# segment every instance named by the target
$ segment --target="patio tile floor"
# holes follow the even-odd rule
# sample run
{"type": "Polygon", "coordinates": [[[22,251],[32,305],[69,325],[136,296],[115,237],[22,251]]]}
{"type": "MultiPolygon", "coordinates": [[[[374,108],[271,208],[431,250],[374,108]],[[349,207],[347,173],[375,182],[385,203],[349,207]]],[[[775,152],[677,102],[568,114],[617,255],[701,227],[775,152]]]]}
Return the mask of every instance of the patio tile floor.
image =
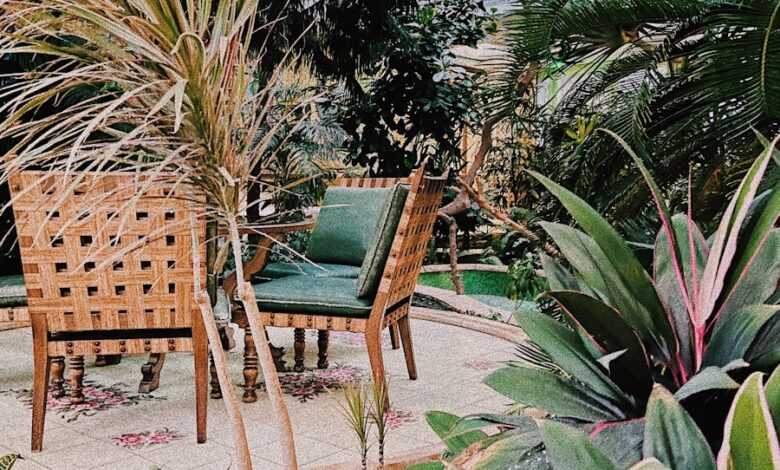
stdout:
{"type": "MultiPolygon", "coordinates": [[[[195,443],[194,408],[191,355],[173,354],[166,359],[160,388],[151,395],[137,395],[136,389],[144,356],[125,357],[120,365],[100,368],[87,366],[86,383],[92,396],[83,406],[72,406],[64,400],[49,403],[43,453],[29,453],[30,426],[29,391],[32,378],[31,338],[29,328],[0,332],[0,420],[5,426],[0,441],[0,453],[17,452],[23,456],[13,470],[38,469],[215,469],[234,468],[231,429],[222,401],[209,400],[208,443],[199,445],[195,443]]],[[[483,378],[513,356],[513,344],[476,332],[414,319],[412,325],[419,377],[417,381],[408,381],[402,350],[393,351],[386,340],[385,360],[393,403],[392,430],[389,435],[386,452],[390,457],[440,442],[425,423],[424,412],[435,409],[463,414],[500,411],[508,402],[480,382],[483,378]]],[[[329,353],[331,368],[323,371],[309,369],[302,374],[284,374],[282,378],[298,447],[299,462],[305,469],[358,460],[355,439],[339,409],[344,396],[339,387],[346,381],[368,377],[370,373],[367,356],[360,337],[346,333],[333,333],[329,353]]],[[[271,412],[267,397],[261,389],[257,404],[241,404],[256,469],[280,469],[281,451],[276,428],[265,418],[271,412]]],[[[270,328],[271,341],[292,351],[291,330],[270,328]]],[[[241,381],[241,352],[238,348],[230,352],[232,378],[237,388],[241,381]]],[[[316,341],[308,336],[306,365],[316,365],[316,341]]]]}

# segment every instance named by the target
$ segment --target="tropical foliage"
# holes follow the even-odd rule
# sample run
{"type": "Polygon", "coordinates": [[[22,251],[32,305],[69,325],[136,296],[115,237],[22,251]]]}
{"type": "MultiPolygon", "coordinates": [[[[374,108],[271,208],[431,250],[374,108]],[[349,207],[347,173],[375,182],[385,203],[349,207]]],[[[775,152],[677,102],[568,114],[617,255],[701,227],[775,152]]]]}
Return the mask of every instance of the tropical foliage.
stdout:
{"type": "MultiPolygon", "coordinates": [[[[543,259],[551,290],[547,295],[559,304],[563,317],[562,322],[540,313],[516,313],[516,320],[535,346],[518,349],[521,359],[487,377],[486,384],[514,401],[558,419],[590,426],[591,437],[611,444],[610,460],[632,463],[643,443],[636,429],[645,413],[655,383],[671,391],[688,411],[712,443],[720,441],[719,430],[726,418],[728,398],[739,386],[739,380],[752,369],[772,369],[780,360],[776,339],[780,307],[776,303],[780,258],[777,254],[780,229],[774,228],[780,215],[780,185],[758,195],[758,189],[768,166],[773,165],[774,143],[769,144],[753,163],[712,236],[706,239],[688,213],[671,217],[653,179],[638,157],[625,146],[642,172],[658,206],[662,227],[656,242],[652,274],[645,270],[630,247],[604,218],[577,196],[543,176],[534,174],[567,208],[582,230],[556,223],[541,224],[560,248],[571,270],[549,256],[543,259]]],[[[445,442],[459,442],[449,447],[454,459],[506,459],[524,465],[541,458],[540,436],[524,416],[481,415],[460,420],[446,414],[445,425],[436,424],[445,442]],[[492,437],[474,429],[490,425],[502,425],[507,429],[492,437]],[[460,452],[479,440],[479,456],[460,452]],[[458,430],[470,430],[453,441],[449,436],[458,430]]],[[[563,432],[553,423],[546,434],[557,435],[563,432]]],[[[428,421],[442,421],[441,414],[428,421]]]]}
{"type": "MultiPolygon", "coordinates": [[[[691,170],[694,209],[701,220],[710,220],[721,210],[760,146],[751,128],[774,136],[780,127],[776,104],[780,97],[780,88],[776,87],[780,52],[778,2],[767,0],[689,0],[669,1],[647,0],[626,1],[616,0],[515,0],[507,17],[502,22],[502,37],[508,52],[493,75],[491,112],[519,120],[536,139],[531,166],[584,198],[634,236],[650,239],[658,220],[642,181],[631,169],[631,160],[604,135],[593,132],[596,127],[608,128],[626,139],[653,172],[673,207],[683,207],[687,198],[686,183],[691,170]],[[533,72],[541,90],[530,111],[517,116],[517,108],[528,108],[529,97],[518,78],[533,72]]],[[[546,219],[565,217],[556,201],[545,197],[536,204],[546,219]]],[[[534,203],[531,191],[525,203],[534,203]]]]}
{"type": "MultiPolygon", "coordinates": [[[[780,467],[780,446],[777,441],[780,425],[780,367],[769,378],[765,385],[760,372],[752,373],[738,391],[731,405],[723,431],[723,440],[716,458],[705,436],[688,413],[672,394],[660,385],[655,387],[647,406],[643,437],[642,460],[630,468],[635,469],[681,470],[685,469],[718,470],[767,469],[780,467]]],[[[561,424],[546,421],[541,427],[541,435],[554,468],[559,469],[577,468],[585,470],[607,470],[620,468],[581,431],[561,424]]]]}
{"type": "Polygon", "coordinates": [[[490,18],[481,3],[468,0],[435,0],[411,9],[405,8],[394,11],[394,24],[384,50],[375,60],[375,74],[366,76],[366,87],[358,94],[351,90],[338,101],[340,122],[351,137],[348,146],[351,161],[380,174],[400,176],[407,175],[421,158],[430,157],[440,165],[460,161],[459,143],[463,129],[478,125],[481,119],[478,81],[456,61],[453,45],[476,45],[491,25],[490,18]]]}

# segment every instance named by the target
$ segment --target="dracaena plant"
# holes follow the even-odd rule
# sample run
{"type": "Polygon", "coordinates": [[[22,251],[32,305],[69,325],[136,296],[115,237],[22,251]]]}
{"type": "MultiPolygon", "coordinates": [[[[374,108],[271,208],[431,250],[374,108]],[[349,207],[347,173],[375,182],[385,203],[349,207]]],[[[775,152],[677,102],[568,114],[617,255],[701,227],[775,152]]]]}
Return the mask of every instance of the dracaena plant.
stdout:
{"type": "MultiPolygon", "coordinates": [[[[486,384],[517,403],[543,412],[546,416],[586,426],[595,439],[612,443],[610,456],[626,462],[631,460],[631,449],[641,444],[641,423],[655,383],[671,391],[708,430],[725,419],[725,409],[718,409],[723,399],[740,387],[739,382],[751,369],[770,368],[778,364],[780,309],[774,298],[780,276],[780,229],[775,227],[780,213],[780,184],[759,193],[764,174],[773,162],[775,142],[770,143],[749,169],[715,231],[707,240],[689,214],[671,216],[654,182],[642,162],[618,136],[613,135],[635,161],[657,203],[662,224],[655,246],[652,272],[647,272],[628,244],[608,222],[576,195],[541,175],[534,174],[567,208],[582,230],[555,223],[541,224],[560,249],[570,268],[558,260],[546,257],[543,264],[552,291],[547,294],[559,304],[563,315],[562,322],[540,313],[518,312],[514,317],[533,343],[518,350],[522,359],[486,377],[486,384]]],[[[538,429],[526,416],[487,414],[462,418],[437,412],[428,414],[428,422],[447,445],[450,461],[456,465],[495,468],[489,465],[549,465],[538,429]],[[491,436],[478,428],[500,425],[502,431],[491,436]]]]}
{"type": "MultiPolygon", "coordinates": [[[[214,1],[208,0],[58,0],[46,1],[0,0],[0,55],[22,54],[49,58],[33,71],[13,76],[0,91],[0,139],[11,148],[0,162],[0,185],[16,172],[27,169],[71,173],[74,187],[86,179],[86,172],[106,173],[117,170],[136,172],[159,184],[188,187],[202,203],[202,216],[209,219],[213,237],[219,224],[229,235],[229,241],[211,268],[216,273],[229,248],[239,261],[245,248],[239,235],[246,196],[253,185],[260,184],[255,177],[274,158],[269,145],[279,137],[279,129],[290,129],[290,117],[301,115],[294,107],[280,115],[273,115],[274,90],[281,68],[260,85],[253,77],[260,59],[251,49],[251,36],[260,25],[255,24],[259,0],[214,1]],[[87,88],[87,98],[73,102],[62,99],[87,88]]],[[[240,281],[238,287],[258,348],[263,374],[281,431],[287,468],[297,468],[291,426],[265,335],[256,319],[257,307],[252,290],[240,281]]],[[[225,355],[221,348],[208,297],[201,295],[199,300],[236,439],[240,468],[251,468],[250,455],[236,398],[228,379],[225,355]]],[[[73,187],[57,189],[52,205],[61,204],[73,187]]],[[[241,263],[237,263],[238,279],[243,279],[241,263]]]]}
{"type": "Polygon", "coordinates": [[[582,230],[552,222],[541,224],[561,250],[571,270],[552,258],[544,258],[545,271],[552,290],[547,294],[559,304],[566,320],[564,324],[540,315],[519,315],[518,322],[530,338],[555,364],[554,371],[517,367],[500,372],[514,384],[526,375],[560,385],[561,391],[587,400],[573,407],[559,396],[540,392],[519,393],[528,404],[556,415],[597,422],[617,421],[639,416],[644,409],[653,383],[661,383],[684,398],[708,389],[734,389],[737,385],[728,372],[745,367],[769,367],[777,363],[778,345],[771,340],[777,327],[779,306],[770,303],[780,277],[780,231],[775,226],[780,214],[780,185],[757,195],[765,172],[773,163],[774,143],[766,143],[766,150],[758,157],[748,171],[711,237],[707,240],[689,213],[671,216],[665,202],[643,162],[617,135],[611,134],[626,149],[644,177],[657,206],[662,226],[655,245],[652,273],[645,269],[627,243],[605,219],[579,197],[540,174],[533,174],[563,203],[582,230]]]}
{"type": "MultiPolygon", "coordinates": [[[[647,406],[641,449],[641,460],[630,466],[631,470],[682,470],[686,469],[709,470],[744,470],[780,468],[780,445],[777,440],[780,429],[780,367],[764,383],[761,371],[751,374],[740,388],[731,404],[723,431],[723,439],[718,451],[705,439],[705,435],[685,409],[668,390],[658,384],[654,389],[647,406]]],[[[615,462],[581,430],[562,424],[546,420],[540,425],[541,436],[554,469],[609,470],[624,468],[615,462]]]]}

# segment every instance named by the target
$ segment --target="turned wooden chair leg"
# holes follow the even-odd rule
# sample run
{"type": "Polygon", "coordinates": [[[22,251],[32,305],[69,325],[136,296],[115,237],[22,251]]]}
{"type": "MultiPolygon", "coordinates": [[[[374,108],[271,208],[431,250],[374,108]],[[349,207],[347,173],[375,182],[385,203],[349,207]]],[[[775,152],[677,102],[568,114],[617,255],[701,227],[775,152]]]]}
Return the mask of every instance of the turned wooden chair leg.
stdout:
{"type": "Polygon", "coordinates": [[[304,366],[305,344],[305,330],[302,328],[294,328],[294,365],[293,370],[296,372],[303,372],[305,368],[304,366]]]}
{"type": "Polygon", "coordinates": [[[32,322],[33,336],[34,375],[33,386],[32,420],[31,447],[31,452],[40,452],[42,448],[47,400],[50,365],[47,350],[47,330],[45,317],[33,316],[32,322]]]}
{"type": "Polygon", "coordinates": [[[217,371],[213,358],[213,354],[209,353],[210,387],[210,398],[215,399],[221,399],[222,397],[221,387],[219,383],[217,371]]]}
{"type": "MultiPolygon", "coordinates": [[[[372,378],[375,384],[384,383],[385,379],[385,374],[383,360],[383,355],[381,345],[381,332],[373,332],[365,331],[365,340],[367,347],[372,374],[372,378]]],[[[389,405],[389,393],[386,393],[386,404],[389,405]]]]}
{"type": "Polygon", "coordinates": [[[141,369],[142,375],[142,379],[139,385],[139,393],[150,393],[154,391],[159,387],[161,371],[165,361],[165,353],[153,353],[149,355],[149,361],[143,365],[141,369]]]}
{"type": "Polygon", "coordinates": [[[68,358],[68,365],[70,376],[70,402],[76,404],[84,402],[83,387],[83,379],[85,371],[84,366],[84,356],[73,356],[68,358]]]}
{"type": "Polygon", "coordinates": [[[317,367],[320,369],[327,369],[329,365],[328,360],[329,334],[329,330],[318,330],[318,360],[317,367]]]}
{"type": "Polygon", "coordinates": [[[59,398],[65,395],[64,383],[65,359],[63,356],[57,356],[50,358],[50,377],[51,375],[50,383],[52,397],[59,398]]]}
{"type": "Polygon", "coordinates": [[[192,336],[195,377],[196,419],[196,439],[198,443],[206,443],[207,435],[208,373],[208,365],[209,361],[208,344],[204,326],[201,317],[193,315],[192,336]]]}
{"type": "Polygon", "coordinates": [[[411,380],[416,380],[417,376],[416,365],[414,356],[413,345],[410,326],[410,320],[408,315],[399,319],[397,323],[404,352],[408,374],[411,380]]]}
{"type": "Polygon", "coordinates": [[[120,363],[122,358],[121,354],[114,354],[110,355],[97,355],[95,361],[95,367],[103,367],[112,365],[116,365],[120,363]]]}
{"type": "Polygon", "coordinates": [[[257,401],[256,387],[256,383],[258,375],[258,357],[250,327],[244,327],[245,333],[244,362],[243,372],[244,380],[244,393],[242,399],[243,403],[253,403],[257,401]]]}
{"type": "Polygon", "coordinates": [[[392,325],[388,328],[390,333],[391,344],[392,350],[396,350],[400,348],[399,339],[399,335],[397,327],[394,323],[393,325],[392,325]]]}

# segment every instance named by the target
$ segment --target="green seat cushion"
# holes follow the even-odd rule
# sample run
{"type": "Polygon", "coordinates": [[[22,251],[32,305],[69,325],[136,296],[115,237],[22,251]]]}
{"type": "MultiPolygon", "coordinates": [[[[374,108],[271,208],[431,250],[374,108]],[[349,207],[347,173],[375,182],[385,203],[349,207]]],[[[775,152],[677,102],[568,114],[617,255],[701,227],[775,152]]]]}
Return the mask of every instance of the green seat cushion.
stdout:
{"type": "Polygon", "coordinates": [[[8,275],[4,276],[0,276],[0,308],[22,307],[27,305],[26,289],[25,288],[23,275],[8,275]]]}
{"type": "Polygon", "coordinates": [[[304,261],[298,263],[286,262],[278,262],[270,263],[259,273],[254,278],[258,280],[268,280],[277,279],[294,275],[299,275],[304,274],[319,277],[337,277],[342,278],[357,279],[361,269],[355,266],[327,263],[318,263],[316,266],[304,261]]]}
{"type": "Polygon", "coordinates": [[[392,188],[363,188],[331,187],[326,191],[323,206],[320,211],[316,225],[310,237],[306,254],[307,258],[317,263],[331,263],[361,266],[372,242],[388,196],[392,192],[392,188]]]}
{"type": "Polygon", "coordinates": [[[360,270],[358,278],[358,297],[372,297],[378,289],[403,210],[409,190],[409,186],[404,184],[396,184],[391,193],[387,198],[374,236],[360,270]]]}
{"type": "Polygon", "coordinates": [[[312,314],[353,317],[368,317],[372,307],[372,300],[360,299],[356,296],[356,279],[329,277],[318,277],[307,275],[293,275],[282,278],[254,284],[255,293],[260,311],[269,312],[312,314]]]}

